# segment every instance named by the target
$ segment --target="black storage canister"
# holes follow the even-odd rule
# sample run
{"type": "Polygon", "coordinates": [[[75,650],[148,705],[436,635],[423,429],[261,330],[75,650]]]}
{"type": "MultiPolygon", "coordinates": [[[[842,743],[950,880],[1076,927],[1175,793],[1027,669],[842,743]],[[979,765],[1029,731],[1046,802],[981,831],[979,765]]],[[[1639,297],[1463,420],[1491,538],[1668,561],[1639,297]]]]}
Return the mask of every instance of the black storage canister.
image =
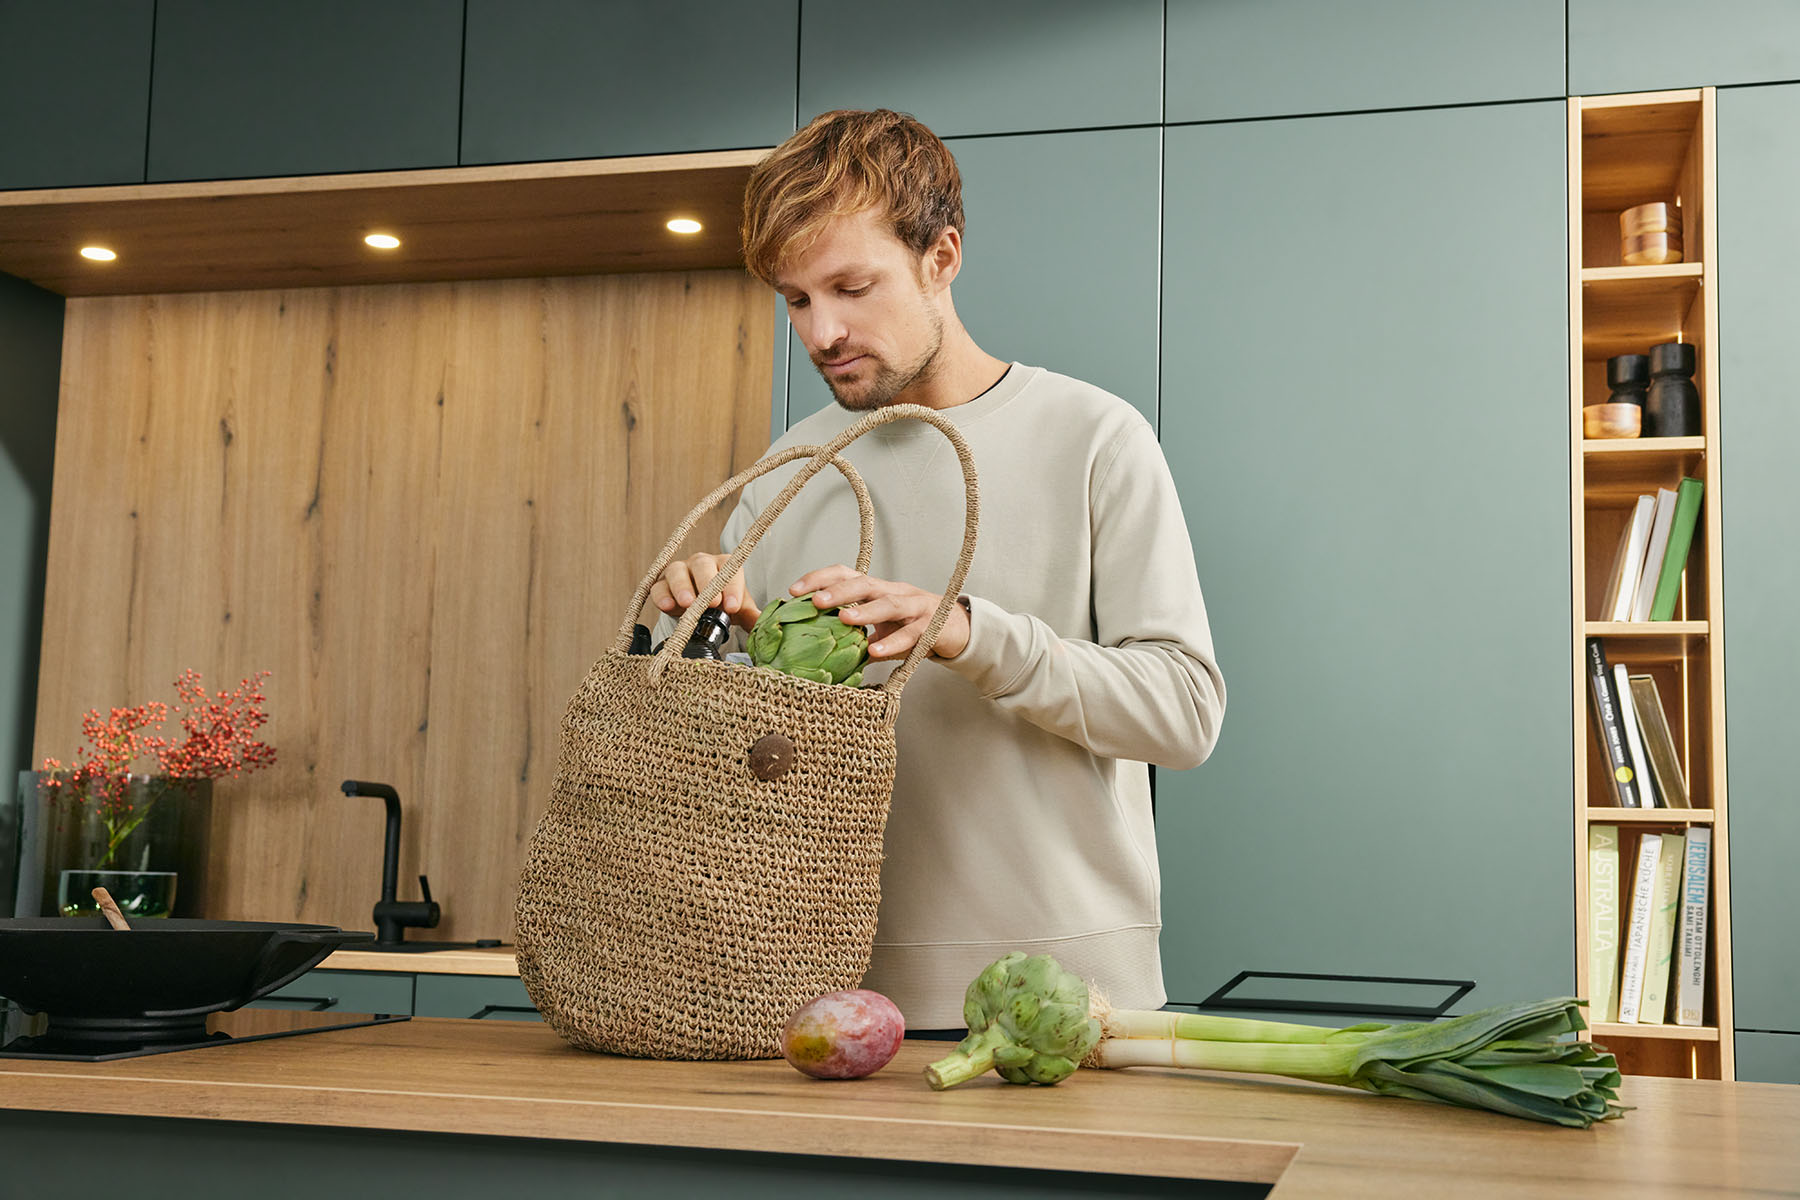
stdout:
{"type": "Polygon", "coordinates": [[[1649,355],[1651,380],[1644,404],[1643,435],[1649,437],[1694,437],[1702,434],[1702,418],[1698,393],[1692,377],[1696,369],[1696,353],[1693,343],[1662,343],[1652,347],[1649,355]]]}
{"type": "Polygon", "coordinates": [[[1610,390],[1608,403],[1631,403],[1642,407],[1645,402],[1645,394],[1650,382],[1649,358],[1645,355],[1629,354],[1611,357],[1607,361],[1607,383],[1610,390]]]}

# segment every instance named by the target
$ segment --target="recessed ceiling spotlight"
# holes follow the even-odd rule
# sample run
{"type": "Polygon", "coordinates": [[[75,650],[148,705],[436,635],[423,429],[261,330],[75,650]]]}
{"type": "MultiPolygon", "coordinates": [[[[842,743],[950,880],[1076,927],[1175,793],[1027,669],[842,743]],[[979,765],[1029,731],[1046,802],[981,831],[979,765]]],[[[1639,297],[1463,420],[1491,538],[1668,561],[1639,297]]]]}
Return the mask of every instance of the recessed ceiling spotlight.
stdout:
{"type": "Polygon", "coordinates": [[[667,229],[680,234],[692,234],[700,232],[703,227],[698,221],[686,218],[676,218],[667,222],[667,229]]]}
{"type": "Polygon", "coordinates": [[[381,233],[372,233],[364,237],[365,243],[372,247],[385,250],[398,248],[401,244],[399,239],[393,235],[381,233]]]}
{"type": "Polygon", "coordinates": [[[107,262],[115,260],[117,256],[115,252],[105,247],[94,245],[82,247],[79,252],[83,257],[94,261],[107,262]]]}

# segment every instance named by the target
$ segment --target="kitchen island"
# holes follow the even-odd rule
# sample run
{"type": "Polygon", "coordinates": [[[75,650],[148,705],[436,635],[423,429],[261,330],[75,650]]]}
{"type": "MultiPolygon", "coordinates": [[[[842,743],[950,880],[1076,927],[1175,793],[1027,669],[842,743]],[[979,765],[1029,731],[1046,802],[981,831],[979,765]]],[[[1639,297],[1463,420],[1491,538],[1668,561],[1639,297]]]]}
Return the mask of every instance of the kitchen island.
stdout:
{"type": "Polygon", "coordinates": [[[863,1081],[822,1082],[803,1077],[782,1062],[655,1063],[572,1051],[543,1025],[418,1019],[405,1022],[99,1063],[0,1060],[0,1192],[11,1195],[286,1196],[403,1194],[442,1197],[732,1193],[789,1196],[806,1187],[866,1196],[1056,1194],[1318,1197],[1497,1195],[1512,1197],[1800,1194],[1800,1087],[1627,1077],[1620,1097],[1637,1110],[1586,1132],[1269,1078],[1158,1070],[1084,1071],[1056,1088],[1007,1086],[992,1075],[943,1094],[928,1090],[920,1072],[947,1044],[909,1041],[886,1070],[863,1081]]]}

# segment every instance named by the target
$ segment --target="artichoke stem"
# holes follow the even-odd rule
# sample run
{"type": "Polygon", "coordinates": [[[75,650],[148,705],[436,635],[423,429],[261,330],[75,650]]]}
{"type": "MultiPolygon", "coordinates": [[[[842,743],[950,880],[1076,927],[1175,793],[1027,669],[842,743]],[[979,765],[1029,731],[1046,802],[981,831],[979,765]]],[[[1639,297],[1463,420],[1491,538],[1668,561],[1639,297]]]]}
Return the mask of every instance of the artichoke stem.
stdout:
{"type": "Polygon", "coordinates": [[[994,1051],[1008,1040],[1002,1032],[991,1026],[964,1039],[949,1055],[925,1068],[924,1074],[932,1090],[944,1090],[966,1082],[992,1069],[995,1064],[994,1051]]]}

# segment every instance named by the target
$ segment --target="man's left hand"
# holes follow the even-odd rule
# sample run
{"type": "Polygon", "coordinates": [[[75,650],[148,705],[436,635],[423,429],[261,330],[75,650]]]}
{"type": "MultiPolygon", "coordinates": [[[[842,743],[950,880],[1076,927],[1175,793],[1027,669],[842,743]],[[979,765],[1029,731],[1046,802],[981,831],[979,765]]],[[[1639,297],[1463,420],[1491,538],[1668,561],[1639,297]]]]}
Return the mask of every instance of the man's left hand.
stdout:
{"type": "MultiPolygon", "coordinates": [[[[874,635],[868,648],[871,660],[902,659],[921,638],[943,597],[909,584],[879,579],[840,564],[810,572],[789,587],[795,597],[812,591],[815,604],[821,609],[837,607],[841,618],[848,624],[873,627],[874,635]]],[[[963,653],[971,633],[968,614],[960,604],[952,605],[930,653],[939,659],[952,659],[963,653]]]]}

